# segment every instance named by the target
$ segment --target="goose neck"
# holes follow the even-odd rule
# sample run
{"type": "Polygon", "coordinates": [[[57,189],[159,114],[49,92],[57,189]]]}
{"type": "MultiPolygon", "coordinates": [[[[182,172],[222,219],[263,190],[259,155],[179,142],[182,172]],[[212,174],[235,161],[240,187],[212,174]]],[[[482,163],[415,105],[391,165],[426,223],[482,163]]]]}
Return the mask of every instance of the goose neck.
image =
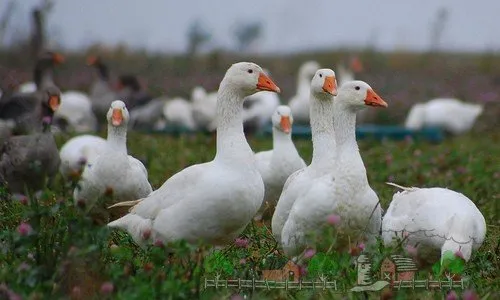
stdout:
{"type": "Polygon", "coordinates": [[[241,158],[245,159],[253,157],[253,153],[245,137],[243,129],[243,95],[228,85],[225,85],[223,80],[218,92],[216,108],[217,128],[217,137],[216,141],[217,145],[217,150],[216,159],[228,159],[233,160],[236,158],[241,158]]]}
{"type": "Polygon", "coordinates": [[[313,148],[313,156],[311,164],[313,166],[325,166],[327,167],[334,164],[335,156],[335,134],[333,120],[333,99],[327,99],[328,96],[318,95],[311,93],[310,120],[313,148]],[[320,99],[324,97],[326,99],[320,99]]]}
{"type": "Polygon", "coordinates": [[[125,126],[120,126],[116,127],[111,125],[108,125],[108,129],[107,142],[111,149],[115,150],[115,151],[127,154],[126,137],[127,139],[127,130],[125,126]]]}

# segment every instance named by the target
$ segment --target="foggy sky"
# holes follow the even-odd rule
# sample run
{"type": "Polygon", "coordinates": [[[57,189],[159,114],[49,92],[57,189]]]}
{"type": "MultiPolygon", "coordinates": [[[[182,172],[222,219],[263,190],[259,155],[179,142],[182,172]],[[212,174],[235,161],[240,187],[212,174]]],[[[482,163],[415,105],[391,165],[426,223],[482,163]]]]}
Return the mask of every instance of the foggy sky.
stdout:
{"type": "MultiPolygon", "coordinates": [[[[53,33],[52,38],[67,48],[74,49],[97,42],[113,45],[122,42],[134,47],[157,51],[181,52],[186,49],[186,33],[191,23],[198,19],[212,34],[212,39],[207,48],[235,49],[234,28],[240,22],[259,20],[265,25],[264,34],[254,49],[258,52],[288,52],[331,47],[362,46],[373,42],[378,49],[390,50],[397,49],[424,50],[428,48],[430,28],[439,7],[449,8],[449,17],[443,36],[441,48],[467,51],[500,50],[500,1],[432,0],[405,1],[399,0],[357,0],[353,1],[317,0],[298,1],[284,0],[176,0],[55,0],[55,6],[49,17],[49,32],[53,33]]],[[[17,6],[12,23],[12,27],[30,29],[29,11],[40,0],[17,0],[17,6]]],[[[0,2],[0,13],[5,9],[7,0],[0,2]]]]}

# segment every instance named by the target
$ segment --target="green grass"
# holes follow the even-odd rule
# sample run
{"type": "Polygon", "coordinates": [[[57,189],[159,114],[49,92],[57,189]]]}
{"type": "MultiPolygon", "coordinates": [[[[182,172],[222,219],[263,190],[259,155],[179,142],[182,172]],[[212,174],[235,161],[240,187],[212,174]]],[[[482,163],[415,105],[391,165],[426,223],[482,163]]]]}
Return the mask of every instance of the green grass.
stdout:
{"type": "MultiPolygon", "coordinates": [[[[82,216],[72,204],[71,185],[61,183],[51,191],[47,191],[27,206],[15,201],[6,201],[7,194],[2,192],[0,206],[0,279],[10,289],[21,295],[32,299],[81,298],[100,299],[104,298],[137,299],[157,298],[172,299],[223,299],[238,291],[208,289],[202,291],[203,278],[221,274],[221,278],[259,278],[261,269],[281,267],[286,261],[267,229],[250,224],[242,237],[249,240],[248,247],[231,246],[219,251],[187,245],[180,242],[171,247],[175,253],[167,255],[162,247],[153,247],[143,250],[134,245],[125,233],[113,232],[93,224],[91,220],[82,216]],[[30,222],[35,234],[21,237],[16,228],[22,221],[30,222]],[[110,294],[100,288],[104,282],[112,282],[114,289],[110,294]]],[[[440,144],[405,141],[398,142],[361,140],[359,145],[372,188],[377,192],[383,208],[387,208],[395,190],[384,182],[390,181],[406,186],[430,187],[434,186],[447,187],[467,195],[479,208],[485,217],[488,227],[487,239],[466,267],[465,272],[471,276],[474,290],[488,299],[497,299],[500,295],[500,186],[500,133],[472,134],[448,139],[440,144]]],[[[155,189],[173,174],[190,165],[211,160],[215,153],[214,137],[204,135],[175,137],[129,133],[129,153],[146,161],[150,180],[155,189]]],[[[339,298],[342,296],[328,292],[296,291],[262,291],[253,293],[253,299],[322,299],[339,298]]],[[[330,274],[348,289],[356,281],[350,253],[334,253],[336,274],[330,274]]],[[[399,299],[442,299],[444,292],[424,292],[408,291],[395,294],[399,299]]],[[[297,140],[296,145],[305,160],[310,161],[312,149],[310,140],[297,140]]],[[[271,139],[251,138],[250,143],[255,152],[271,148],[271,139]]],[[[311,266],[308,276],[313,277],[321,273],[317,259],[311,266]]],[[[378,246],[374,265],[379,263],[388,250],[378,246]]],[[[356,299],[362,295],[350,293],[347,297],[356,299]]],[[[379,294],[369,294],[369,298],[378,298],[379,294]]],[[[58,143],[62,143],[67,138],[59,137],[58,143]]],[[[251,295],[251,291],[241,291],[242,294],[251,295]]],[[[0,296],[6,287],[0,287],[0,296]]]]}

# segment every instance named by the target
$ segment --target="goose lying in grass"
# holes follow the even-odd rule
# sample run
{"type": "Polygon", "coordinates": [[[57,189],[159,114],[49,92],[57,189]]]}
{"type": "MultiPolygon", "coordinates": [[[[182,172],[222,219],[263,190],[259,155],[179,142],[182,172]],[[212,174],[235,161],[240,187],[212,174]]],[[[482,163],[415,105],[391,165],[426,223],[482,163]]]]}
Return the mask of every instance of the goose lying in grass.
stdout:
{"type": "Polygon", "coordinates": [[[118,99],[112,103],[107,115],[108,125],[108,133],[106,145],[101,151],[99,155],[85,168],[78,186],[75,188],[73,196],[75,203],[80,206],[84,206],[88,210],[94,206],[99,198],[105,195],[110,196],[112,202],[104,203],[108,205],[115,202],[122,201],[127,201],[145,197],[153,191],[148,180],[148,174],[146,169],[140,161],[127,154],[127,125],[129,118],[129,113],[124,103],[118,99]]]}
{"type": "Polygon", "coordinates": [[[57,172],[60,162],[58,150],[53,136],[50,130],[53,115],[60,105],[60,95],[58,90],[53,90],[51,86],[45,89],[45,96],[42,100],[41,107],[42,120],[36,130],[27,135],[14,136],[8,139],[3,145],[1,149],[0,168],[0,181],[7,186],[10,193],[18,193],[25,194],[25,187],[31,192],[42,190],[46,185],[47,178],[50,186],[57,172]]]}
{"type": "Polygon", "coordinates": [[[449,132],[455,135],[466,133],[472,128],[476,120],[482,113],[484,108],[479,104],[472,104],[463,102],[457,99],[447,98],[439,98],[431,100],[426,103],[418,103],[413,106],[410,111],[405,122],[405,127],[410,129],[417,130],[426,127],[440,127],[449,132]]]}
{"type": "Polygon", "coordinates": [[[311,80],[310,97],[310,103],[311,126],[313,149],[313,155],[311,164],[304,168],[293,173],[286,181],[272,218],[272,232],[277,241],[281,241],[281,235],[283,227],[288,217],[293,204],[303,191],[307,189],[312,183],[316,179],[331,172],[334,168],[335,152],[335,136],[333,124],[333,98],[337,93],[335,74],[332,69],[319,69],[311,80]]]}
{"type": "Polygon", "coordinates": [[[329,225],[327,222],[329,215],[337,215],[341,221],[338,225],[341,235],[337,239],[336,248],[340,249],[349,247],[348,240],[354,243],[361,242],[367,242],[374,244],[380,233],[381,221],[381,209],[378,197],[369,185],[365,167],[359,152],[355,134],[356,116],[358,111],[368,106],[379,107],[387,107],[387,103],[379,96],[373,90],[369,85],[362,81],[352,81],[341,86],[334,101],[334,125],[336,145],[336,158],[335,168],[327,174],[314,180],[296,199],[283,228],[281,241],[286,255],[291,256],[299,255],[307,247],[316,247],[315,233],[321,235],[321,229],[329,225]],[[309,238],[308,234],[312,234],[312,239],[309,238]]]}
{"type": "Polygon", "coordinates": [[[297,85],[297,91],[295,96],[291,98],[288,102],[297,123],[302,124],[308,124],[309,120],[310,102],[309,104],[311,78],[313,77],[315,73],[320,67],[318,63],[314,61],[308,61],[303,64],[300,68],[298,72],[297,85]]]}
{"type": "Polygon", "coordinates": [[[265,194],[263,203],[256,219],[264,218],[265,220],[271,218],[275,207],[287,179],[291,174],[300,169],[306,167],[305,163],[298,153],[292,140],[292,132],[293,118],[289,106],[278,106],[272,116],[273,132],[273,150],[263,151],[255,154],[255,158],[257,163],[257,167],[263,179],[265,187],[265,194]]]}
{"type": "Polygon", "coordinates": [[[87,164],[92,164],[94,159],[100,154],[107,144],[106,140],[98,136],[88,135],[80,135],[82,136],[77,136],[70,139],[61,147],[60,152],[61,165],[60,166],[60,172],[66,180],[78,180],[87,164]]]}
{"type": "Polygon", "coordinates": [[[246,61],[232,65],[227,71],[219,87],[217,105],[217,152],[213,161],[191,166],[172,176],[156,191],[144,199],[139,199],[127,215],[107,225],[128,231],[138,244],[143,245],[159,240],[164,243],[181,239],[195,244],[201,240],[212,245],[222,246],[232,242],[244,229],[260,208],[264,195],[264,183],[255,163],[254,155],[244,135],[242,114],[244,98],[256,92],[265,90],[279,92],[279,88],[266,76],[258,65],[246,61]]]}
{"type": "Polygon", "coordinates": [[[198,128],[203,130],[212,131],[216,128],[216,122],[217,93],[207,93],[203,87],[198,86],[193,89],[191,97],[192,107],[192,112],[194,120],[198,128]]]}
{"type": "Polygon", "coordinates": [[[445,252],[450,251],[466,261],[470,259],[473,251],[478,249],[484,241],[486,233],[486,225],[484,217],[473,202],[463,194],[444,188],[407,188],[391,183],[387,183],[404,190],[395,194],[383,219],[382,226],[382,237],[385,244],[389,245],[401,240],[407,245],[415,249],[417,256],[417,260],[420,264],[425,265],[441,260],[442,264],[445,256],[445,252]]]}

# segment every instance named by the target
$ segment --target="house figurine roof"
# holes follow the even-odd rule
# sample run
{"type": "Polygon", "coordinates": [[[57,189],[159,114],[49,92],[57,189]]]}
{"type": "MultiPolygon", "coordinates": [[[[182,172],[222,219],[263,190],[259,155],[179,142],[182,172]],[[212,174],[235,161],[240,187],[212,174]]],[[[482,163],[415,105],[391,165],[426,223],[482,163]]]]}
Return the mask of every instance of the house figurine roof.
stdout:
{"type": "Polygon", "coordinates": [[[405,257],[401,255],[391,255],[391,256],[387,258],[389,259],[394,262],[394,263],[396,267],[396,272],[405,272],[418,271],[418,270],[413,260],[410,258],[405,257]]]}

